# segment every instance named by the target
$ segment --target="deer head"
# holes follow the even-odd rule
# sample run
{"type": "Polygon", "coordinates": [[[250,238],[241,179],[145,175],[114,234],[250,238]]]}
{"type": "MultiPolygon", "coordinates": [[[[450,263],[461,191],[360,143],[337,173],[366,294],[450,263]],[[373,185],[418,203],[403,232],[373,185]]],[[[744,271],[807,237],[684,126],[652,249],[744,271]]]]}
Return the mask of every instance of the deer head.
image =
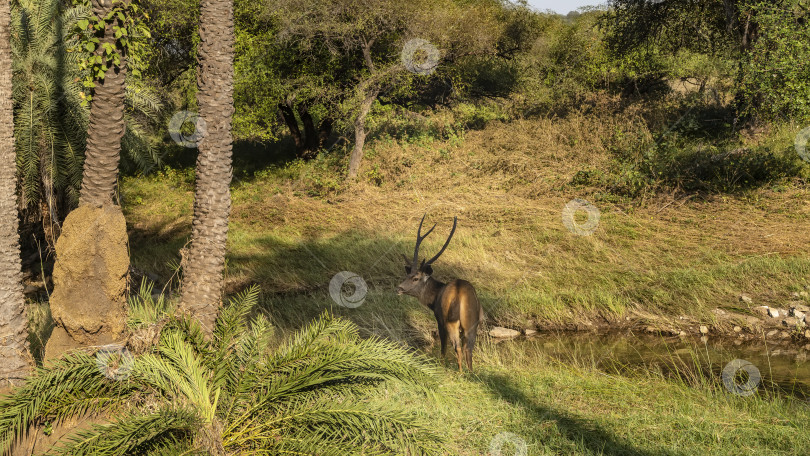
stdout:
{"type": "Polygon", "coordinates": [[[421,230],[426,214],[424,214],[422,219],[418,228],[417,238],[412,260],[409,260],[403,253],[403,258],[405,261],[405,270],[407,275],[405,279],[397,288],[398,294],[404,294],[420,298],[425,287],[429,283],[433,271],[431,264],[436,261],[445,250],[453,236],[456,227],[457,217],[454,217],[453,225],[450,234],[440,251],[430,259],[426,261],[423,259],[419,264],[419,247],[422,242],[433,230],[436,226],[436,224],[423,235],[421,234],[421,230]]]}

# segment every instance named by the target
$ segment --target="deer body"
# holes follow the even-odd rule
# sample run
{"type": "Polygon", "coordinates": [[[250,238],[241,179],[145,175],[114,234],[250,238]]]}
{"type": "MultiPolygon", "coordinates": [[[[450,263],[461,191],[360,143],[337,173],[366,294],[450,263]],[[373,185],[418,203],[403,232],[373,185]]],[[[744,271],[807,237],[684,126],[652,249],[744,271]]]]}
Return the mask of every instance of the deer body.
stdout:
{"type": "Polygon", "coordinates": [[[419,243],[434,229],[432,227],[425,235],[421,237],[421,222],[417,236],[417,243],[413,261],[405,266],[408,275],[398,288],[398,293],[416,297],[422,304],[432,310],[437,321],[441,344],[441,353],[444,358],[449,338],[456,353],[459,370],[462,371],[462,359],[466,362],[468,370],[472,370],[472,355],[479,323],[484,317],[482,308],[478,300],[474,287],[466,280],[456,279],[445,284],[433,278],[431,263],[441,255],[449,243],[455,230],[456,220],[454,220],[453,230],[440,252],[430,260],[424,261],[417,267],[419,243]]]}

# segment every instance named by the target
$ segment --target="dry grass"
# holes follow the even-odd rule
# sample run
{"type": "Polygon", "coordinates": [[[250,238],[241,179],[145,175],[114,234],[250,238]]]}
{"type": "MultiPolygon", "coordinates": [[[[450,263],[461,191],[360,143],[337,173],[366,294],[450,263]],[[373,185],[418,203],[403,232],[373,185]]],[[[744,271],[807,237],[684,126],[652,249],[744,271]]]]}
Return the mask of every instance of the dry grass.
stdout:
{"type": "MultiPolygon", "coordinates": [[[[609,148],[650,136],[640,125],[637,112],[617,115],[570,115],[563,119],[519,120],[509,123],[491,123],[487,128],[443,141],[426,139],[408,142],[382,138],[369,144],[360,182],[316,197],[306,194],[308,165],[298,166],[299,177],[290,179],[290,168],[275,168],[234,184],[228,281],[232,290],[257,281],[269,292],[323,291],[334,273],[343,270],[355,271],[381,290],[392,290],[401,276],[400,253],[410,253],[418,219],[427,211],[429,223],[439,222],[435,235],[424,244],[425,253],[439,249],[454,214],[460,218],[454,241],[435,267],[438,277],[461,276],[478,286],[488,312],[502,323],[523,326],[527,317],[560,324],[587,314],[616,320],[631,312],[670,315],[687,314],[709,318],[710,308],[734,305],[738,294],[744,292],[765,304],[785,300],[803,285],[810,268],[805,228],[810,212],[810,196],[803,186],[762,187],[737,194],[691,195],[658,193],[635,200],[604,198],[604,189],[570,184],[573,176],[584,167],[596,169],[610,165],[609,148]],[[575,236],[562,225],[562,207],[574,197],[592,201],[601,212],[600,224],[592,236],[575,236]]],[[[127,201],[140,200],[143,204],[126,204],[127,219],[136,228],[133,241],[135,262],[144,269],[167,273],[166,265],[189,234],[191,192],[180,178],[127,178],[123,186],[127,201]]]]}

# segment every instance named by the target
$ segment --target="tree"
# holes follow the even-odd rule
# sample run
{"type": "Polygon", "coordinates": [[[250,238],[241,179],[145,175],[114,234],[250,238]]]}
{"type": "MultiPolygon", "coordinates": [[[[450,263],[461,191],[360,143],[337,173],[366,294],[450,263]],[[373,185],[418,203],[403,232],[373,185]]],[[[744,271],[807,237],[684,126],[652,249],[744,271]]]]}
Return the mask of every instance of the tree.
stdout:
{"type": "Polygon", "coordinates": [[[227,244],[228,223],[231,201],[229,186],[232,178],[232,151],[233,79],[234,39],[233,0],[202,0],[200,18],[200,41],[198,57],[198,104],[201,118],[206,122],[207,128],[198,146],[191,244],[184,262],[181,310],[190,314],[199,321],[204,331],[209,335],[213,329],[223,291],[223,273],[227,244]]]}
{"type": "MultiPolygon", "coordinates": [[[[78,205],[89,113],[85,102],[88,91],[82,80],[87,72],[80,68],[82,60],[90,55],[76,30],[80,21],[86,21],[91,13],[88,5],[65,6],[63,0],[19,0],[12,5],[13,91],[15,115],[15,132],[20,191],[20,206],[23,218],[23,232],[32,232],[52,246],[58,238],[62,222],[69,211],[78,205]]],[[[127,127],[122,146],[123,154],[145,172],[160,162],[145,133],[148,123],[156,121],[162,105],[154,91],[132,74],[127,78],[125,119],[127,127]]]]}
{"type": "MultiPolygon", "coordinates": [[[[125,130],[124,113],[125,80],[127,72],[126,57],[121,55],[119,64],[102,70],[102,77],[95,86],[89,121],[86,154],[80,196],[80,205],[104,206],[113,204],[112,198],[117,182],[122,138],[125,130]]],[[[116,39],[113,22],[105,22],[103,30],[97,30],[100,37],[98,52],[104,54],[109,47],[116,48],[116,39]]],[[[93,12],[98,18],[103,18],[113,11],[113,0],[92,0],[93,12]]]]}
{"type": "Polygon", "coordinates": [[[601,21],[607,32],[606,42],[615,55],[639,54],[636,60],[642,65],[653,52],[665,52],[671,54],[684,50],[731,62],[734,69],[715,76],[734,79],[736,119],[764,114],[768,117],[810,115],[809,76],[805,64],[810,51],[807,41],[810,10],[805,0],[725,0],[721,2],[710,0],[669,0],[662,2],[652,2],[640,0],[613,0],[601,21]]]}
{"type": "Polygon", "coordinates": [[[435,364],[396,343],[376,338],[361,339],[354,323],[325,314],[281,344],[273,346],[272,327],[261,314],[249,323],[245,321],[259,299],[257,286],[236,297],[218,316],[211,340],[206,340],[197,321],[156,311],[150,295],[133,307],[133,316],[152,315],[139,321],[144,329],[161,320],[158,343],[133,356],[128,352],[99,352],[94,356],[79,350],[39,371],[28,383],[0,401],[0,453],[5,454],[12,444],[31,424],[54,417],[70,418],[97,412],[111,420],[76,432],[64,442],[60,454],[212,454],[310,454],[327,455],[366,454],[446,454],[441,438],[415,414],[389,407],[379,407],[367,403],[384,381],[423,389],[435,385],[435,364]]]}
{"type": "Polygon", "coordinates": [[[0,387],[22,382],[28,373],[32,363],[27,341],[28,332],[22,283],[21,264],[19,244],[17,203],[16,199],[15,158],[13,127],[12,79],[11,26],[10,0],[0,0],[0,387]]]}
{"type": "Polygon", "coordinates": [[[125,332],[127,279],[129,271],[129,258],[126,222],[120,207],[115,205],[112,198],[117,184],[121,145],[125,127],[124,114],[125,84],[128,51],[132,48],[131,40],[137,36],[134,18],[137,14],[137,5],[128,0],[92,0],[93,16],[78,23],[80,29],[86,30],[86,49],[94,53],[81,63],[89,72],[88,86],[93,88],[79,206],[65,218],[62,234],[56,244],[56,261],[53,274],[54,289],[49,303],[56,326],[46,346],[46,358],[53,358],[74,347],[84,345],[100,345],[121,339],[125,332]]]}
{"type": "Polygon", "coordinates": [[[463,5],[452,0],[403,2],[394,0],[267,0],[266,15],[281,22],[281,38],[303,52],[312,55],[328,50],[333,61],[340,62],[341,71],[332,75],[340,87],[333,102],[347,115],[346,123],[354,130],[354,143],[349,162],[348,178],[355,178],[359,172],[366,135],[366,120],[374,104],[383,96],[412,94],[416,81],[432,73],[441,61],[450,61],[473,55],[495,55],[498,40],[504,27],[497,17],[504,5],[499,1],[480,0],[463,5]],[[414,62],[402,62],[404,47],[417,43],[409,56],[414,62]]]}

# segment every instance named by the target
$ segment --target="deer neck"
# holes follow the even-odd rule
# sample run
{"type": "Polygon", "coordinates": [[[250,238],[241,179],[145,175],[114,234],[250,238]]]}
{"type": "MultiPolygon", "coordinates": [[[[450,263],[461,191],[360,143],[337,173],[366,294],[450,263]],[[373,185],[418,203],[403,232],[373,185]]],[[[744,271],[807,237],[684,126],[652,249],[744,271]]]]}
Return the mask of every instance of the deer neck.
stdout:
{"type": "Polygon", "coordinates": [[[429,277],[419,297],[419,301],[424,305],[432,309],[438,295],[441,290],[445,285],[444,283],[438,281],[431,277],[429,277]]]}

